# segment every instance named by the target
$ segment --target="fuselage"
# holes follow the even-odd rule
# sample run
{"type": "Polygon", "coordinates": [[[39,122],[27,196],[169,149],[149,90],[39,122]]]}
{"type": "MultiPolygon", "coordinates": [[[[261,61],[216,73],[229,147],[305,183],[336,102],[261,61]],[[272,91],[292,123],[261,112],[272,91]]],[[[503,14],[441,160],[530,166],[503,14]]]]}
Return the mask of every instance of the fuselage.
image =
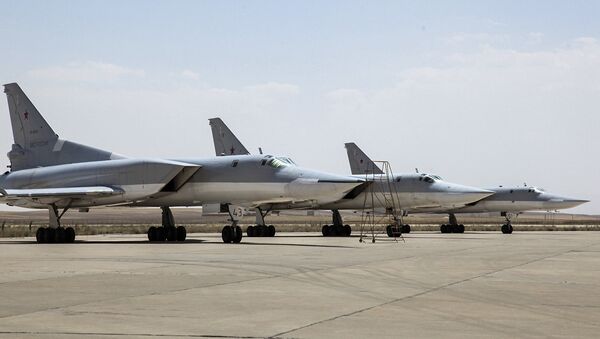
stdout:
{"type": "MultiPolygon", "coordinates": [[[[228,203],[246,206],[253,206],[277,202],[323,204],[341,199],[349,191],[361,184],[363,180],[354,177],[337,175],[303,168],[293,165],[288,158],[258,155],[171,160],[153,159],[121,159],[50,166],[9,172],[0,177],[0,187],[4,189],[26,189],[64,187],[101,186],[117,187],[124,192],[120,195],[91,199],[73,199],[55,202],[57,206],[86,207],[109,205],[162,206],[195,206],[207,203],[228,203]],[[185,175],[185,170],[192,171],[190,176],[185,175]]],[[[16,204],[23,207],[47,208],[48,201],[24,199],[16,204]]]]}
{"type": "Polygon", "coordinates": [[[350,209],[377,208],[389,209],[394,207],[398,210],[409,212],[417,211],[428,208],[442,208],[446,209],[459,208],[492,195],[492,191],[451,183],[443,180],[439,177],[425,174],[403,174],[390,177],[383,175],[355,175],[354,177],[364,179],[372,184],[352,199],[345,199],[321,206],[324,209],[350,209]]]}
{"type": "Polygon", "coordinates": [[[551,211],[565,209],[575,207],[589,201],[585,200],[566,197],[546,192],[535,187],[501,187],[489,189],[495,193],[494,194],[473,204],[454,210],[455,213],[475,213],[498,212],[510,212],[515,213],[527,211],[551,211]]]}

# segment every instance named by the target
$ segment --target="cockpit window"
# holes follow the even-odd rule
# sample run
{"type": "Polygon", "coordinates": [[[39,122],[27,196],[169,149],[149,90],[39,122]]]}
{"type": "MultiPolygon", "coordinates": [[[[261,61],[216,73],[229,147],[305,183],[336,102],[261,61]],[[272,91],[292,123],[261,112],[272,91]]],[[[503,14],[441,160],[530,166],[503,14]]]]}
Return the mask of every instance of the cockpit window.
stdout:
{"type": "Polygon", "coordinates": [[[289,166],[295,166],[295,164],[290,158],[284,157],[275,157],[268,161],[268,165],[273,168],[281,168],[289,166]]]}
{"type": "Polygon", "coordinates": [[[422,179],[426,182],[429,183],[434,183],[435,181],[432,177],[428,176],[426,176],[422,179]]]}

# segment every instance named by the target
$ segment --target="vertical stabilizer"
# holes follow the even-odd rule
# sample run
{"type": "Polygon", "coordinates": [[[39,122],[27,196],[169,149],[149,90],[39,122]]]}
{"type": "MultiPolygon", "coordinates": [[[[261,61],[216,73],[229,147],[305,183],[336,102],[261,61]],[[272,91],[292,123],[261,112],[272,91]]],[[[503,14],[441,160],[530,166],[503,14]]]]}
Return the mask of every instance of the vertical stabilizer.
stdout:
{"type": "Polygon", "coordinates": [[[216,155],[218,156],[231,155],[246,155],[250,153],[243,145],[227,126],[220,118],[213,118],[208,120],[211,127],[216,155]]]}
{"type": "Polygon", "coordinates": [[[50,143],[55,143],[58,137],[46,121],[21,89],[17,83],[4,85],[4,91],[7,96],[9,111],[13,132],[14,144],[18,145],[22,148],[31,148],[50,143]]]}
{"type": "Polygon", "coordinates": [[[17,170],[64,164],[115,159],[122,157],[106,151],[60,139],[16,82],[4,85],[4,91],[7,96],[9,111],[13,134],[14,143],[11,150],[8,154],[11,164],[11,170],[17,170]]]}
{"type": "Polygon", "coordinates": [[[354,143],[346,143],[345,145],[351,169],[351,173],[354,175],[365,174],[383,174],[383,172],[362,150],[354,143]]]}

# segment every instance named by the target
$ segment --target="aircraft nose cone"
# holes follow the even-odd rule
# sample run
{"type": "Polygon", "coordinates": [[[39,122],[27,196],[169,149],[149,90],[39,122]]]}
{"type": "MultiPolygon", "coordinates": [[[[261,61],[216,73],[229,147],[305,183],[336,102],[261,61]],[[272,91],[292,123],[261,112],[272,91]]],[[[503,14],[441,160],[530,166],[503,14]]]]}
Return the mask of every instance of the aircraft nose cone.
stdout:
{"type": "Polygon", "coordinates": [[[588,202],[589,202],[589,200],[577,199],[564,197],[560,197],[556,196],[557,197],[553,197],[547,201],[548,208],[553,210],[564,209],[572,208],[588,202]]]}

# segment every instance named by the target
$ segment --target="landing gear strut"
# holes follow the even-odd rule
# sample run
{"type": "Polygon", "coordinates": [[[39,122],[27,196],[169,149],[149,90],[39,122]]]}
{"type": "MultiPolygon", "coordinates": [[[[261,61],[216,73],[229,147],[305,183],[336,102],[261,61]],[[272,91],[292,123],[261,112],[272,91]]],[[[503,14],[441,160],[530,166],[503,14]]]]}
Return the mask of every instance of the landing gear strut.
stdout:
{"type": "Polygon", "coordinates": [[[266,225],[265,218],[271,210],[269,209],[264,213],[261,208],[256,208],[256,225],[248,226],[247,229],[247,237],[273,237],[276,233],[276,228],[272,225],[266,225]]]}
{"type": "Polygon", "coordinates": [[[147,233],[149,241],[153,242],[176,241],[185,241],[187,233],[185,226],[180,226],[176,227],[173,215],[169,207],[167,206],[161,207],[162,213],[162,227],[155,227],[153,226],[149,228],[147,233]]]}
{"type": "Polygon", "coordinates": [[[503,212],[500,214],[506,218],[506,224],[504,224],[501,226],[501,230],[503,234],[512,234],[513,230],[513,227],[511,223],[511,219],[512,215],[508,213],[504,212],[503,212]]]}
{"type": "Polygon", "coordinates": [[[453,213],[449,213],[449,224],[444,224],[440,226],[440,229],[441,233],[464,233],[465,229],[465,228],[463,224],[458,224],[458,222],[456,217],[453,213]]]}
{"type": "Polygon", "coordinates": [[[352,229],[350,225],[344,225],[341,215],[338,210],[332,210],[333,214],[332,213],[333,225],[324,225],[322,228],[322,232],[323,236],[343,236],[347,237],[351,235],[352,229]]]}
{"type": "Polygon", "coordinates": [[[62,217],[68,210],[70,206],[65,207],[61,213],[58,212],[58,208],[54,204],[49,206],[49,227],[41,227],[36,230],[36,239],[37,243],[73,243],[76,235],[75,230],[71,227],[63,228],[60,224],[60,220],[62,217]]]}

